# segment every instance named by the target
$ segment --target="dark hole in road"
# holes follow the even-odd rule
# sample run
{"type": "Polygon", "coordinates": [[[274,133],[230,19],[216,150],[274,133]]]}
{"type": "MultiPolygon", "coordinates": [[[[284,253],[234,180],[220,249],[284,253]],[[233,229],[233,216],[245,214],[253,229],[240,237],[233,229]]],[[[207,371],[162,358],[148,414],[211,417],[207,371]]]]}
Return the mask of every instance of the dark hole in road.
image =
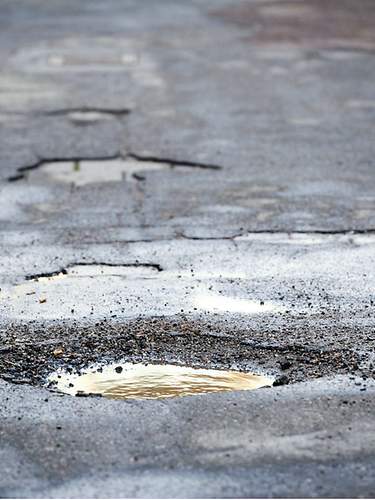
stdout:
{"type": "Polygon", "coordinates": [[[127,363],[123,364],[113,364],[101,367],[95,366],[81,374],[73,374],[63,371],[53,373],[49,378],[49,382],[55,382],[58,390],[71,395],[101,395],[110,399],[158,399],[193,395],[214,392],[219,392],[241,390],[251,390],[272,385],[273,379],[265,376],[242,372],[195,368],[168,364],[163,365],[136,363],[138,364],[127,363]]]}

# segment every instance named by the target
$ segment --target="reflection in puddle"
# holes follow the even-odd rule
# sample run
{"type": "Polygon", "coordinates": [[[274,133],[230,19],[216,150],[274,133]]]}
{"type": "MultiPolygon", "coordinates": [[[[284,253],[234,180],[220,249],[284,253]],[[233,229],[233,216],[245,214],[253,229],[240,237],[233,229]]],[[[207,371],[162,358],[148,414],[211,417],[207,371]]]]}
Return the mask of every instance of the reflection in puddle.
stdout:
{"type": "Polygon", "coordinates": [[[36,284],[44,285],[59,281],[66,278],[66,273],[62,272],[52,275],[53,276],[39,277],[32,280],[29,280],[24,283],[18,284],[13,286],[12,293],[11,297],[16,297],[29,296],[36,295],[36,288],[40,293],[40,286],[36,287],[36,284]]]}
{"type": "Polygon", "coordinates": [[[14,286],[11,294],[15,297],[27,296],[42,292],[47,291],[46,285],[50,286],[57,285],[62,281],[79,278],[98,278],[113,277],[113,276],[135,280],[152,279],[160,272],[156,267],[145,265],[125,265],[95,264],[78,264],[68,268],[68,269],[49,276],[41,276],[31,279],[23,283],[14,286]]]}
{"type": "Polygon", "coordinates": [[[273,312],[280,312],[282,308],[270,302],[265,302],[257,300],[252,300],[240,298],[227,297],[213,294],[203,294],[198,296],[195,302],[196,307],[206,311],[215,312],[213,311],[222,312],[228,312],[250,314],[259,314],[273,312]]]}
{"type": "Polygon", "coordinates": [[[41,276],[34,279],[32,281],[40,283],[48,283],[70,277],[89,277],[112,276],[121,276],[135,278],[151,277],[159,273],[159,271],[156,266],[144,264],[136,265],[128,264],[130,265],[122,264],[75,264],[77,265],[70,266],[65,270],[50,276],[41,276]]]}
{"type": "Polygon", "coordinates": [[[112,276],[121,276],[134,279],[137,278],[144,278],[153,277],[159,273],[158,269],[156,267],[145,265],[125,265],[117,264],[119,265],[91,264],[79,264],[69,267],[66,274],[64,275],[74,277],[89,277],[112,276]]]}
{"type": "Polygon", "coordinates": [[[112,118],[111,114],[104,111],[73,111],[67,114],[70,121],[77,124],[89,124],[97,122],[104,120],[107,120],[112,118]]]}
{"type": "MultiPolygon", "coordinates": [[[[41,276],[32,280],[40,283],[49,283],[52,281],[58,281],[65,278],[67,274],[67,272],[62,272],[49,276],[41,276]]],[[[23,285],[19,285],[17,286],[21,286],[23,285]]]]}
{"type": "Polygon", "coordinates": [[[69,374],[61,371],[53,374],[49,377],[49,382],[56,382],[58,390],[71,395],[84,394],[100,394],[111,399],[157,399],[215,392],[242,390],[249,390],[272,385],[273,380],[268,377],[233,371],[211,370],[172,365],[151,365],[126,363],[121,365],[114,364],[98,368],[92,368],[90,372],[80,375],[69,374]]]}
{"type": "Polygon", "coordinates": [[[147,171],[169,169],[170,165],[166,163],[147,161],[140,161],[130,158],[125,159],[103,160],[89,160],[76,162],[70,161],[48,162],[37,170],[47,174],[51,178],[59,182],[74,184],[76,186],[81,186],[93,183],[115,182],[119,182],[123,180],[130,181],[135,181],[133,175],[138,172],[147,171]]]}

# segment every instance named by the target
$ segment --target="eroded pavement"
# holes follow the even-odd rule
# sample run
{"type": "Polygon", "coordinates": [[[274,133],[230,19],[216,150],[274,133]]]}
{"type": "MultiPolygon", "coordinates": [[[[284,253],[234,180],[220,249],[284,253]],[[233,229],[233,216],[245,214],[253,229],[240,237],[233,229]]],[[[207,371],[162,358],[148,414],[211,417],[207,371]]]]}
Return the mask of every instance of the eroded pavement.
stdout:
{"type": "Polygon", "coordinates": [[[230,1],[92,2],[15,0],[0,5],[0,282],[0,415],[1,496],[98,497],[375,496],[374,364],[375,250],[374,169],[375,65],[374,6],[372,1],[230,1]],[[256,390],[147,401],[113,401],[102,398],[68,396],[44,385],[54,369],[84,370],[92,363],[118,362],[169,363],[203,368],[241,370],[274,378],[275,386],[256,390]]]}

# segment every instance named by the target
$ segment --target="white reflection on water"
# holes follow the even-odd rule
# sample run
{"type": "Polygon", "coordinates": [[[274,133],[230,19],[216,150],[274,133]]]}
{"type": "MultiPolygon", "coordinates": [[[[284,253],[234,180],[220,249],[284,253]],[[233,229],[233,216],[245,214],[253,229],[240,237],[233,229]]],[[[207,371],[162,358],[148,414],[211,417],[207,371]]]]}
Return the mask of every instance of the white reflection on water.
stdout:
{"type": "Polygon", "coordinates": [[[228,312],[250,314],[259,314],[273,312],[279,312],[283,310],[283,308],[271,302],[265,302],[258,300],[253,300],[241,298],[228,297],[212,294],[200,294],[195,301],[195,306],[205,311],[218,312],[228,312]]]}
{"type": "Polygon", "coordinates": [[[169,365],[137,364],[127,363],[123,364],[113,364],[94,369],[81,375],[67,373],[62,371],[54,373],[49,377],[49,381],[56,381],[58,390],[73,395],[78,393],[91,394],[100,394],[111,399],[157,399],[184,396],[214,392],[221,392],[239,390],[251,390],[261,387],[272,385],[273,379],[264,376],[241,372],[206,369],[199,369],[185,366],[169,365]]]}

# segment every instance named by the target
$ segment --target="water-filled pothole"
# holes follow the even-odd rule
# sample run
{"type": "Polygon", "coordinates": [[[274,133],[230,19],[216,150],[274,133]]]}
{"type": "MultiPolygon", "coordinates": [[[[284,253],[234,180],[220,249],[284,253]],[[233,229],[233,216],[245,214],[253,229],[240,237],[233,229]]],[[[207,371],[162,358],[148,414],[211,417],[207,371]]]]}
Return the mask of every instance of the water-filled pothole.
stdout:
{"type": "Polygon", "coordinates": [[[41,173],[58,182],[73,184],[79,187],[89,184],[96,183],[128,181],[129,182],[136,182],[136,176],[141,172],[160,170],[168,170],[172,167],[168,163],[149,161],[140,161],[131,157],[124,159],[120,158],[116,159],[102,160],[64,161],[47,162],[39,168],[39,172],[30,172],[30,177],[37,176],[41,173]]]}
{"type": "Polygon", "coordinates": [[[124,364],[113,364],[101,367],[96,366],[81,374],[74,374],[63,371],[56,372],[49,377],[49,382],[56,383],[56,387],[59,391],[73,395],[81,395],[96,394],[112,399],[158,399],[193,395],[214,392],[249,390],[272,385],[273,379],[265,376],[242,372],[194,368],[185,366],[169,365],[139,364],[126,363],[124,364]]]}

